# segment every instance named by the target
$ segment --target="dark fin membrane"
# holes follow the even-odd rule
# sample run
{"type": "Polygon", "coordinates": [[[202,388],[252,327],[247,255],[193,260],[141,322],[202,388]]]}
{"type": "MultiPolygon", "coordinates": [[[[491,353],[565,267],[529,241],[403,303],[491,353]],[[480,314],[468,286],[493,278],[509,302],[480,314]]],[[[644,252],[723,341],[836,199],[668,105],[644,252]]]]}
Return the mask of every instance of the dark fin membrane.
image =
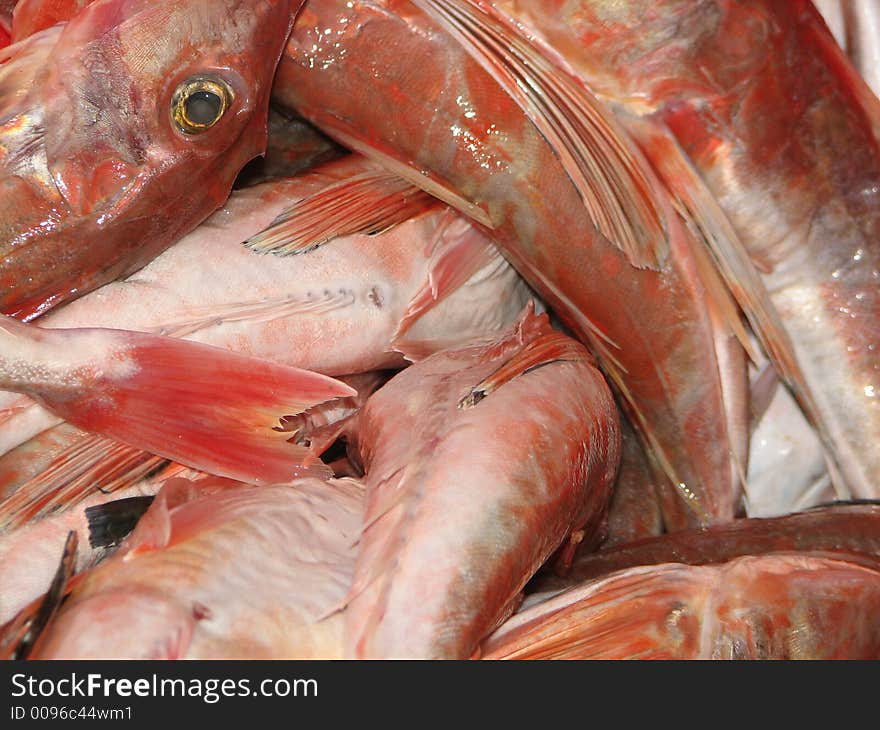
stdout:
{"type": "Polygon", "coordinates": [[[117,545],[128,536],[154,500],[154,496],[138,496],[113,501],[89,507],[84,510],[88,522],[90,546],[95,549],[102,548],[110,548],[117,545]]]}

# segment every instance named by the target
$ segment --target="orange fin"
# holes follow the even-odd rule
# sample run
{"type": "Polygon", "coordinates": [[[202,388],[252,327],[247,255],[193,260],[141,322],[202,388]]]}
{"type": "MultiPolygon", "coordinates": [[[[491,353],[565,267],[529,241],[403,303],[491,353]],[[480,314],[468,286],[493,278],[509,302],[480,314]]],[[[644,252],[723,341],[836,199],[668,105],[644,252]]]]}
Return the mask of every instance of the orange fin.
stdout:
{"type": "Polygon", "coordinates": [[[350,386],[326,376],[241,355],[223,349],[177,339],[120,330],[45,330],[4,318],[0,326],[13,336],[12,341],[24,340],[24,353],[32,342],[47,348],[46,365],[54,370],[46,377],[13,379],[11,388],[29,393],[55,414],[76,426],[209,473],[259,485],[283,482],[305,475],[328,478],[332,473],[311,450],[287,442],[289,437],[277,426],[282,417],[300,412],[325,401],[357,394],[350,386]]]}
{"type": "Polygon", "coordinates": [[[23,483],[9,496],[0,503],[0,531],[13,529],[54,512],[62,511],[79,503],[96,491],[108,493],[127,487],[150,475],[166,463],[165,459],[98,435],[79,432],[65,449],[43,470],[23,483]]]}
{"type": "Polygon", "coordinates": [[[714,583],[707,579],[712,570],[672,564],[628,570],[573,588],[517,614],[484,642],[481,655],[487,659],[676,659],[697,657],[700,647],[700,623],[707,596],[714,583]]]}
{"type": "Polygon", "coordinates": [[[356,138],[338,130],[327,131],[332,137],[343,146],[366,157],[374,159],[386,169],[437,199],[458,210],[468,217],[489,228],[493,229],[494,225],[487,211],[483,208],[469,201],[456,192],[453,187],[433,173],[423,173],[396,159],[392,156],[356,138]]]}
{"type": "Polygon", "coordinates": [[[468,221],[459,216],[451,210],[446,211],[429,245],[430,251],[428,279],[411,299],[394,335],[394,342],[401,338],[419,318],[463,285],[475,274],[496,261],[502,261],[501,254],[489,240],[468,221]]]}
{"type": "Polygon", "coordinates": [[[437,201],[422,190],[396,175],[378,167],[341,181],[295,203],[276,218],[266,229],[247,240],[244,245],[255,252],[285,255],[304,253],[340,236],[359,234],[379,234],[437,205],[437,201]]]}
{"type": "MultiPolygon", "coordinates": [[[[634,119],[627,120],[627,126],[644,150],[688,217],[694,220],[725,282],[744,313],[763,348],[810,421],[817,429],[824,443],[830,471],[838,476],[841,472],[833,455],[832,440],[824,426],[815,401],[797,360],[793,345],[764,285],[756,265],[718,204],[688,160],[671,133],[659,122],[634,119]]],[[[841,499],[849,495],[839,475],[834,483],[841,499]]],[[[759,358],[752,353],[753,362],[759,358]]]]}
{"type": "Polygon", "coordinates": [[[668,249],[663,213],[655,205],[653,189],[656,183],[647,164],[611,115],[583,84],[552,62],[536,43],[527,41],[512,24],[488,14],[483,6],[458,0],[413,0],[418,7],[449,31],[519,105],[552,146],[580,194],[592,224],[613,244],[624,252],[634,267],[659,269],[668,249]]]}

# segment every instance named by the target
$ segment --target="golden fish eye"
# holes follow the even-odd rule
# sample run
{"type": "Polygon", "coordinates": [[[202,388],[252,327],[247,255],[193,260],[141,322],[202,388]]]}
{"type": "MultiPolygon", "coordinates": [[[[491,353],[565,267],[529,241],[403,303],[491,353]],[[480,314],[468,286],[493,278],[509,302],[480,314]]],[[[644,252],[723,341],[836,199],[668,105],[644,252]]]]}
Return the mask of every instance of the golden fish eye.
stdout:
{"type": "Polygon", "coordinates": [[[219,79],[202,77],[193,77],[179,85],[172,98],[172,117],[178,129],[187,135],[196,135],[207,131],[221,119],[233,101],[234,95],[229,85],[219,79]]]}

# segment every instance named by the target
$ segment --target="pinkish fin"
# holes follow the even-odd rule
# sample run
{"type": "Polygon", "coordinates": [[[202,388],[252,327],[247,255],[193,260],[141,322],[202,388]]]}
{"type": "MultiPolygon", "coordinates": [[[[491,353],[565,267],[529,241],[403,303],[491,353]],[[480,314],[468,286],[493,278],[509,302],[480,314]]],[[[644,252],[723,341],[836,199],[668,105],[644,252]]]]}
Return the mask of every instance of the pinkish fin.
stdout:
{"type": "Polygon", "coordinates": [[[337,237],[356,234],[378,234],[436,206],[438,202],[422,190],[396,175],[380,168],[375,168],[329,186],[319,192],[296,202],[276,218],[266,229],[247,240],[244,245],[255,252],[285,255],[304,253],[337,237]]]}
{"type": "Polygon", "coordinates": [[[156,495],[152,503],[120,550],[120,554],[127,559],[136,555],[165,548],[170,544],[172,527],[171,512],[174,508],[199,496],[199,492],[190,480],[181,478],[167,480],[156,495]]]}
{"type": "Polygon", "coordinates": [[[412,326],[422,316],[468,281],[475,274],[493,262],[501,259],[501,254],[490,241],[469,222],[447,209],[429,245],[430,251],[428,279],[410,301],[394,335],[393,343],[398,341],[412,326]]]}
{"type": "Polygon", "coordinates": [[[376,160],[386,169],[437,199],[458,210],[466,216],[489,228],[495,227],[488,213],[482,208],[466,200],[447,183],[432,173],[424,174],[397,160],[392,156],[377,149],[352,136],[336,130],[327,130],[329,134],[343,146],[366,157],[376,160]]]}
{"type": "Polygon", "coordinates": [[[459,0],[414,0],[416,5],[450,32],[519,105],[552,146],[580,195],[592,223],[608,240],[624,252],[634,267],[658,269],[668,250],[663,214],[656,205],[652,189],[655,184],[648,166],[609,113],[585,86],[547,58],[537,44],[529,42],[509,23],[490,14],[483,6],[459,0]]]}
{"type": "MultiPolygon", "coordinates": [[[[659,123],[632,118],[626,124],[644,150],[688,217],[694,220],[725,282],[744,313],[765,351],[812,424],[816,427],[825,446],[826,457],[840,498],[850,496],[840,476],[841,472],[834,457],[833,442],[824,425],[809,387],[798,363],[794,348],[765,287],[754,262],[720,207],[688,160],[671,133],[659,123]]],[[[760,359],[753,354],[753,361],[760,359]]]]}
{"type": "Polygon", "coordinates": [[[57,415],[76,426],[209,473],[255,484],[277,483],[308,475],[328,477],[332,474],[311,450],[290,443],[277,426],[282,417],[300,412],[325,401],[357,394],[351,387],[329,377],[244,356],[223,349],[176,339],[120,330],[45,330],[4,318],[0,325],[16,342],[17,338],[49,348],[46,357],[57,370],[44,378],[13,380],[7,387],[30,394],[57,415]]]}
{"type": "Polygon", "coordinates": [[[701,611],[713,584],[710,570],[670,564],[629,570],[567,591],[516,615],[483,643],[482,657],[488,659],[673,659],[695,658],[699,652],[701,611]]]}
{"type": "Polygon", "coordinates": [[[98,435],[84,433],[55,458],[47,468],[17,488],[15,492],[0,503],[0,530],[14,529],[33,520],[78,504],[97,490],[109,493],[127,487],[152,473],[165,463],[166,459],[98,435]]]}
{"type": "Polygon", "coordinates": [[[182,338],[205,328],[225,323],[246,321],[252,323],[275,321],[294,316],[322,314],[349,306],[355,302],[354,294],[346,291],[331,291],[307,298],[294,297],[236,302],[223,305],[188,309],[185,317],[164,323],[151,329],[153,333],[171,337],[182,338]]]}

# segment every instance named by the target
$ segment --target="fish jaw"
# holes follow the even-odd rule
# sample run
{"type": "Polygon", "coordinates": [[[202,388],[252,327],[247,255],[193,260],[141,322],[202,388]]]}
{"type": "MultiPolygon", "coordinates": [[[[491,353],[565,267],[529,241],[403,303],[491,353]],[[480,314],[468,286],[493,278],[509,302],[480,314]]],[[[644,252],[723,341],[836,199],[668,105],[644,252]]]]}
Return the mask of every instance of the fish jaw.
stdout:
{"type": "Polygon", "coordinates": [[[48,32],[58,39],[43,55],[41,70],[32,74],[39,87],[10,97],[12,108],[0,110],[0,119],[7,120],[0,136],[6,154],[0,159],[0,185],[21,188],[4,207],[0,248],[0,311],[28,319],[117,277],[132,273],[222,205],[240,168],[265,150],[268,102],[271,80],[291,19],[291,2],[270,0],[255,3],[198,1],[156,4],[137,0],[97,0],[66,24],[34,35],[26,44],[48,32]],[[171,115],[172,96],[187,80],[202,77],[221,80],[232,97],[218,123],[198,135],[181,132],[171,115]],[[36,170],[22,177],[23,161],[36,170]],[[28,137],[17,132],[22,124],[32,131],[28,137]]]}

